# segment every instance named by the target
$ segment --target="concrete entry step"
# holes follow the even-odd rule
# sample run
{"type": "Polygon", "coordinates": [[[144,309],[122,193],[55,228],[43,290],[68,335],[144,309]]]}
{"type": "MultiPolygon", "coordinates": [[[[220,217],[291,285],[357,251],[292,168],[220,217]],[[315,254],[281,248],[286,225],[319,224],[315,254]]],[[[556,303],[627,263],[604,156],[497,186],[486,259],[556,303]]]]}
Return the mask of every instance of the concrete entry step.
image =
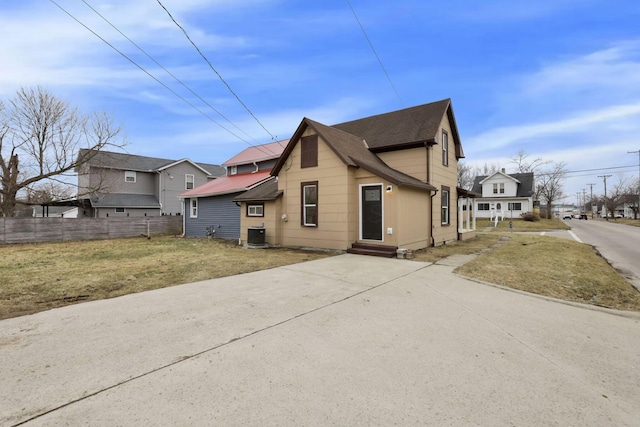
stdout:
{"type": "Polygon", "coordinates": [[[347,249],[347,253],[365,255],[382,257],[391,258],[395,258],[396,256],[397,247],[385,245],[381,245],[361,243],[353,243],[351,248],[347,249]]]}

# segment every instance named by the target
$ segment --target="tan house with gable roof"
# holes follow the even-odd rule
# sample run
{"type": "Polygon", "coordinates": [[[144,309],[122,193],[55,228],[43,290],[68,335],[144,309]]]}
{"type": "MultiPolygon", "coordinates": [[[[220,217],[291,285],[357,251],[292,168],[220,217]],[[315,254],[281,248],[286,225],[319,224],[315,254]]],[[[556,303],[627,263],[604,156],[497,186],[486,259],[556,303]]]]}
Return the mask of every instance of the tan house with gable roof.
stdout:
{"type": "Polygon", "coordinates": [[[464,157],[450,99],[331,126],[304,117],[271,173],[274,178],[234,199],[244,205],[242,209],[241,239],[246,243],[248,227],[265,226],[266,243],[277,246],[321,248],[359,252],[361,247],[386,249],[395,254],[396,248],[417,249],[459,239],[463,233],[468,237],[474,233],[467,224],[459,224],[457,177],[457,161],[464,157]],[[246,214],[254,204],[265,214],[258,218],[246,214]]]}

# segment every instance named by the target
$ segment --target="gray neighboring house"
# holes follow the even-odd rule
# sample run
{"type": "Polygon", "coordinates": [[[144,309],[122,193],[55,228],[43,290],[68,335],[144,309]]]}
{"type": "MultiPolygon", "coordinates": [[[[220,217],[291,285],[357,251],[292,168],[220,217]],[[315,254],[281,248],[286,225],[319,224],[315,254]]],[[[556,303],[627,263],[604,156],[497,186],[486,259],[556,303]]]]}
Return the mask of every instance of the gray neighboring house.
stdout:
{"type": "Polygon", "coordinates": [[[472,192],[483,195],[474,199],[476,218],[495,218],[496,214],[500,219],[511,218],[520,218],[520,215],[527,212],[533,212],[534,208],[535,181],[533,173],[522,173],[506,174],[504,168],[502,170],[487,176],[476,176],[473,185],[472,192]]]}
{"type": "MultiPolygon", "coordinates": [[[[83,211],[79,216],[105,217],[114,216],[145,216],[182,215],[183,206],[178,197],[183,192],[204,184],[218,177],[225,175],[225,170],[222,166],[195,162],[188,159],[174,160],[111,152],[100,151],[89,162],[76,169],[78,176],[78,198],[88,199],[90,208],[83,211]]],[[[84,149],[78,155],[83,155],[84,149]]]]}
{"type": "MultiPolygon", "coordinates": [[[[183,220],[184,237],[213,237],[227,239],[239,239],[241,234],[240,226],[241,220],[241,211],[240,204],[233,199],[238,195],[266,181],[274,179],[270,173],[287,144],[288,140],[275,142],[251,147],[245,149],[222,164],[226,169],[226,175],[215,180],[182,193],[179,197],[184,200],[185,208],[185,214],[183,220]]],[[[264,217],[263,205],[253,205],[250,215],[256,217],[264,217]]]]}

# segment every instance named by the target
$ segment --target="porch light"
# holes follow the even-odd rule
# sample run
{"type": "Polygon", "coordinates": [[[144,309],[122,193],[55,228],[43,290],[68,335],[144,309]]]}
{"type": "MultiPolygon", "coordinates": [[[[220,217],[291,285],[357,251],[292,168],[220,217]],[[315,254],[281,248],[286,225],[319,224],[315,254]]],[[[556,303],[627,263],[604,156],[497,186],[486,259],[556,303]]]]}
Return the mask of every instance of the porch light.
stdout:
{"type": "Polygon", "coordinates": [[[391,193],[393,191],[393,187],[391,185],[387,185],[386,187],[386,191],[387,193],[391,193]]]}

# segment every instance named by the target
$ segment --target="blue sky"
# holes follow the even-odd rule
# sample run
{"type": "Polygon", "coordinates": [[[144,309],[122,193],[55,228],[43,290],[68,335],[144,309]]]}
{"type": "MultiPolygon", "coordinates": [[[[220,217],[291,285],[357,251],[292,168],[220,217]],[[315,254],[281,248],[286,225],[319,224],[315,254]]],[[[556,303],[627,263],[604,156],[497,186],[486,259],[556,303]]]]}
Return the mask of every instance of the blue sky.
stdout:
{"type": "Polygon", "coordinates": [[[290,137],[303,117],[332,124],[451,97],[467,161],[470,165],[497,164],[510,170],[509,159],[521,150],[545,160],[564,161],[570,171],[604,168],[616,168],[569,174],[563,186],[569,202],[592,182],[596,195],[603,192],[602,174],[611,174],[608,184],[616,181],[621,171],[634,180],[638,173],[638,155],[626,152],[640,149],[640,3],[627,0],[486,0],[482,1],[350,0],[397,91],[397,95],[378,63],[346,0],[329,0],[320,2],[263,0],[161,0],[232,89],[266,129],[260,126],[203,60],[156,0],[55,0],[62,7],[208,116],[187,105],[47,0],[1,1],[0,7],[0,57],[4,58],[0,75],[0,98],[12,97],[19,88],[39,85],[86,111],[106,111],[126,129],[129,153],[220,164],[249,145],[290,137]],[[87,6],[89,4],[230,121],[232,125],[172,78],[87,6]]]}

